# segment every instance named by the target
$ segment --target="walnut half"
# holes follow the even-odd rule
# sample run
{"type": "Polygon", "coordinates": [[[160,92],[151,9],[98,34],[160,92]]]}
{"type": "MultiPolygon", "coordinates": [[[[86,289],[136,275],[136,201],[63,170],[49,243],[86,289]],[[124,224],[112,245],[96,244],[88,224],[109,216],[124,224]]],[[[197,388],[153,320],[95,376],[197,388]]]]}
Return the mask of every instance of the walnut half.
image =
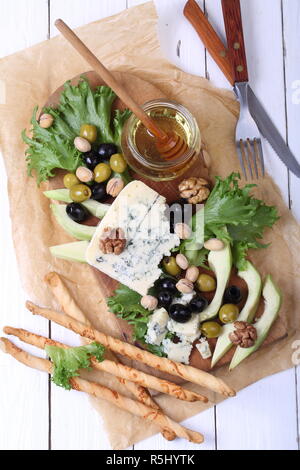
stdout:
{"type": "Polygon", "coordinates": [[[234,324],[235,330],[229,334],[229,338],[232,343],[239,346],[243,348],[248,348],[253,346],[257,338],[257,332],[255,327],[247,322],[241,321],[235,321],[234,324]]]}
{"type": "Polygon", "coordinates": [[[197,177],[192,177],[183,180],[179,185],[178,188],[180,192],[180,196],[185,199],[187,199],[189,203],[193,204],[197,204],[205,201],[208,197],[210,193],[209,185],[208,181],[203,178],[197,177]]]}
{"type": "Polygon", "coordinates": [[[123,251],[126,245],[126,241],[123,230],[120,228],[116,228],[106,227],[103,232],[99,241],[99,246],[101,251],[105,254],[111,254],[120,255],[123,251]]]}

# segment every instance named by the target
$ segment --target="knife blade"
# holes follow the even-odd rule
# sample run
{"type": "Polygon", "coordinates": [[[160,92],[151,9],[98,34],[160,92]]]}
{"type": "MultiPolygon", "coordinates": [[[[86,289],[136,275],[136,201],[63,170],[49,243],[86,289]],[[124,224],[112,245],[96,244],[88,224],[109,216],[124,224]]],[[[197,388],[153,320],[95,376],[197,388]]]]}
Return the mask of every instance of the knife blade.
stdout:
{"type": "MultiPolygon", "coordinates": [[[[195,0],[188,0],[184,8],[183,12],[185,16],[195,29],[207,50],[223,72],[230,84],[234,85],[234,81],[228,51],[216,32],[195,0]]],[[[300,177],[300,165],[269,116],[261,103],[250,86],[248,99],[249,109],[252,116],[258,127],[261,134],[270,144],[279,158],[284,163],[286,167],[298,177],[300,177]]]]}
{"type": "Polygon", "coordinates": [[[274,124],[250,86],[248,87],[248,101],[250,113],[258,126],[260,132],[269,143],[280,159],[290,171],[300,178],[300,165],[274,124]]]}

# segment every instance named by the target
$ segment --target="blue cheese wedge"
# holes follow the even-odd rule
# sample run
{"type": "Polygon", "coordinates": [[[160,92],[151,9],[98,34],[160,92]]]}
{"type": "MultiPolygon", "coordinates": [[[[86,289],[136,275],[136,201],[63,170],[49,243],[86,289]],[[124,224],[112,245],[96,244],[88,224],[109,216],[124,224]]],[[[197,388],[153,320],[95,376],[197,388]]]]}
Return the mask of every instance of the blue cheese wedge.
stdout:
{"type": "Polygon", "coordinates": [[[172,342],[169,338],[165,338],[162,343],[164,352],[170,360],[171,360],[182,363],[189,364],[189,359],[192,349],[192,344],[187,342],[182,342],[176,343],[172,342]]]}
{"type": "Polygon", "coordinates": [[[158,266],[163,256],[171,255],[171,249],[180,244],[178,236],[170,233],[169,222],[165,214],[166,199],[140,181],[133,181],[124,188],[109,209],[99,224],[86,252],[86,261],[104,273],[142,295],[146,295],[149,289],[159,277],[162,272],[158,266]],[[103,253],[100,249],[99,242],[106,227],[114,229],[119,228],[123,231],[126,241],[125,249],[120,255],[103,253]]]}
{"type": "Polygon", "coordinates": [[[147,332],[145,338],[146,343],[154,345],[160,345],[165,336],[167,332],[167,325],[169,318],[168,312],[164,308],[160,308],[155,310],[153,314],[149,318],[147,328],[147,332]]]}
{"type": "Polygon", "coordinates": [[[207,359],[211,357],[212,355],[211,350],[209,344],[207,340],[203,340],[205,341],[202,341],[198,344],[196,344],[196,348],[197,348],[200,354],[203,359],[207,359]]]}
{"type": "Polygon", "coordinates": [[[200,331],[199,315],[197,314],[193,314],[191,318],[188,322],[184,323],[180,323],[170,319],[167,326],[169,331],[173,332],[174,333],[180,337],[194,338],[193,341],[199,337],[201,332],[200,331]]]}

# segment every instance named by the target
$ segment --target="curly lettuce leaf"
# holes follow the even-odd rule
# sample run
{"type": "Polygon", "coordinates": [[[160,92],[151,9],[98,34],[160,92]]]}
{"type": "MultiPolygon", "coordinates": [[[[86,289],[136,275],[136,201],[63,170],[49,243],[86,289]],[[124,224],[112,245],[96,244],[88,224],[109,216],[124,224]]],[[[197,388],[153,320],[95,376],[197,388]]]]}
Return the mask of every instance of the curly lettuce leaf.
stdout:
{"type": "Polygon", "coordinates": [[[33,137],[31,138],[26,135],[25,130],[22,133],[23,140],[28,146],[26,153],[27,168],[29,176],[32,176],[32,170],[36,171],[38,185],[42,181],[46,180],[54,176],[54,170],[60,168],[72,172],[83,162],[80,153],[69,140],[62,135],[53,132],[48,129],[42,129],[39,125],[36,118],[37,108],[35,106],[31,120],[33,137]]]}
{"type": "Polygon", "coordinates": [[[122,284],[119,284],[113,295],[107,299],[107,304],[111,312],[115,313],[118,317],[123,319],[133,326],[133,339],[138,340],[142,340],[146,334],[148,321],[150,312],[141,305],[141,295],[122,284]]]}
{"type": "Polygon", "coordinates": [[[210,195],[205,205],[205,233],[213,233],[216,237],[226,239],[232,244],[234,260],[234,263],[240,270],[245,268],[247,253],[249,249],[254,249],[263,248],[269,246],[261,242],[266,228],[271,228],[279,218],[277,210],[275,206],[268,206],[263,201],[258,199],[251,195],[251,189],[257,185],[248,184],[243,187],[239,186],[240,175],[237,173],[232,173],[229,177],[223,180],[217,176],[215,186],[210,195]]]}
{"type": "Polygon", "coordinates": [[[147,326],[151,313],[140,304],[141,299],[141,295],[122,284],[119,284],[113,295],[107,299],[107,303],[109,310],[115,314],[120,318],[126,320],[129,324],[133,326],[133,340],[134,340],[146,345],[148,350],[154,354],[161,356],[165,355],[164,354],[161,347],[148,344],[144,339],[147,332],[147,326]]]}
{"type": "Polygon", "coordinates": [[[129,110],[120,111],[116,110],[112,119],[112,105],[117,95],[108,86],[101,86],[92,91],[87,80],[83,78],[74,87],[69,81],[65,83],[57,108],[47,107],[42,111],[50,114],[55,118],[51,128],[42,129],[36,120],[37,107],[34,108],[31,124],[32,137],[27,136],[25,130],[22,133],[22,138],[27,145],[26,156],[28,167],[28,174],[32,175],[33,169],[36,173],[38,184],[54,176],[54,170],[60,168],[73,173],[82,163],[82,155],[74,146],[73,142],[75,137],[79,135],[81,125],[85,123],[95,125],[97,129],[97,140],[94,144],[107,143],[114,143],[119,146],[122,128],[130,114],[129,110]]]}
{"type": "Polygon", "coordinates": [[[121,136],[123,127],[126,121],[130,116],[132,112],[128,109],[123,110],[125,111],[121,111],[117,109],[115,112],[115,115],[113,120],[114,130],[114,141],[119,147],[121,143],[121,136]]]}
{"type": "MultiPolygon", "coordinates": [[[[233,173],[223,180],[220,177],[216,177],[216,183],[208,198],[204,207],[204,239],[215,237],[229,241],[232,246],[234,263],[238,269],[245,269],[246,263],[246,257],[249,249],[253,249],[264,248],[268,245],[261,242],[266,228],[271,228],[279,218],[276,207],[266,205],[263,201],[258,199],[251,195],[251,191],[256,185],[252,184],[248,184],[242,187],[239,186],[240,175],[237,173],[233,173]]],[[[205,253],[203,249],[198,252],[200,258],[201,266],[205,261],[205,253]]],[[[195,242],[203,242],[203,236],[195,231],[195,242]]],[[[186,244],[184,242],[182,252],[190,257],[186,244]]],[[[192,218],[192,223],[196,222],[197,213],[192,218]]],[[[192,253],[192,255],[197,262],[197,254],[192,253]]]]}
{"type": "Polygon", "coordinates": [[[65,349],[60,347],[47,345],[45,348],[46,352],[50,358],[54,365],[52,380],[55,384],[68,390],[71,389],[70,379],[79,375],[79,369],[84,369],[82,368],[90,369],[90,359],[93,355],[98,361],[103,361],[105,350],[104,346],[96,342],[94,342],[85,346],[76,347],[65,349]]]}
{"type": "Polygon", "coordinates": [[[163,350],[162,346],[158,345],[154,345],[146,343],[145,343],[147,347],[147,350],[153,354],[158,356],[161,357],[166,357],[166,355],[163,350]]]}

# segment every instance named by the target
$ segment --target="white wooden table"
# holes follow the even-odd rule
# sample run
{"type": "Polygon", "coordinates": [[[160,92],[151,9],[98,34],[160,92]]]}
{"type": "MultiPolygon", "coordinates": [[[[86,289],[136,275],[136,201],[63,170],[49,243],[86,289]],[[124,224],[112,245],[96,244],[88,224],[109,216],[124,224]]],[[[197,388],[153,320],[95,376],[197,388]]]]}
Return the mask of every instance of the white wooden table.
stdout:
{"type": "MultiPolygon", "coordinates": [[[[18,364],[7,356],[0,354],[0,449],[110,449],[109,443],[99,416],[90,405],[86,396],[77,392],[68,392],[51,385],[47,376],[18,364]]],[[[300,158],[299,126],[300,122],[300,0],[242,0],[242,8],[249,69],[252,85],[296,155],[300,158]]],[[[240,392],[237,397],[190,419],[186,423],[192,428],[205,431],[206,440],[203,449],[299,449],[299,425],[300,371],[298,367],[265,379],[240,392]]],[[[114,14],[132,6],[144,2],[138,0],[18,0],[0,0],[0,57],[10,54],[56,35],[53,23],[57,17],[61,17],[74,27],[114,14]]],[[[185,0],[155,0],[159,16],[159,35],[164,53],[180,67],[189,72],[208,77],[219,87],[228,87],[228,83],[204,49],[192,28],[181,14],[185,0]]],[[[1,268],[0,296],[1,300],[0,327],[9,324],[34,330],[47,335],[49,327],[47,322],[37,317],[32,321],[23,308],[25,296],[20,285],[10,232],[9,212],[3,163],[0,158],[0,190],[1,224],[0,238],[1,268]]],[[[300,220],[299,180],[289,173],[267,144],[265,150],[266,165],[283,192],[286,201],[300,220]]],[[[195,449],[199,448],[183,441],[165,442],[159,434],[136,445],[134,449],[195,449]]],[[[220,0],[206,0],[205,5],[209,18],[220,34],[224,36],[220,0]]],[[[78,344],[77,338],[56,325],[51,324],[52,336],[58,340],[64,339],[71,344],[78,344]]],[[[198,2],[203,8],[203,0],[198,2]]]]}

